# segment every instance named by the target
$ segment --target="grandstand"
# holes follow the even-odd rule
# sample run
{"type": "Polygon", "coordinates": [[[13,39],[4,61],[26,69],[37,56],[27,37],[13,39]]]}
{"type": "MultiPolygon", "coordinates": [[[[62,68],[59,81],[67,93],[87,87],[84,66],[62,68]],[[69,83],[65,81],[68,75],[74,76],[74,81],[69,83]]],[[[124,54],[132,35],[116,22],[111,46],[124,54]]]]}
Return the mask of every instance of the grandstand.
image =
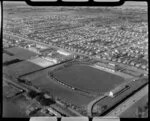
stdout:
{"type": "Polygon", "coordinates": [[[116,72],[117,70],[117,68],[115,64],[109,63],[108,64],[98,62],[92,66],[98,69],[103,70],[104,70],[112,72],[116,72]]]}
{"type": "Polygon", "coordinates": [[[58,53],[62,55],[69,56],[70,54],[70,53],[63,50],[57,50],[58,53]]]}

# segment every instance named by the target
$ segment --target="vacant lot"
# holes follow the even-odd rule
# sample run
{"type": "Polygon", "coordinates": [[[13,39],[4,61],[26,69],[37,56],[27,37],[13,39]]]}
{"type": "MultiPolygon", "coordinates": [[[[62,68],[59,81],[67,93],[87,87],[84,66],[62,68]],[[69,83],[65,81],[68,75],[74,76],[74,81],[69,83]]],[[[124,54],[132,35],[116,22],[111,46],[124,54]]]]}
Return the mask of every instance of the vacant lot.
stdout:
{"type": "Polygon", "coordinates": [[[8,100],[3,97],[3,117],[10,118],[27,118],[28,117],[23,110],[25,110],[26,106],[27,108],[27,103],[28,103],[26,99],[21,94],[21,96],[13,101],[12,102],[8,100]]]}

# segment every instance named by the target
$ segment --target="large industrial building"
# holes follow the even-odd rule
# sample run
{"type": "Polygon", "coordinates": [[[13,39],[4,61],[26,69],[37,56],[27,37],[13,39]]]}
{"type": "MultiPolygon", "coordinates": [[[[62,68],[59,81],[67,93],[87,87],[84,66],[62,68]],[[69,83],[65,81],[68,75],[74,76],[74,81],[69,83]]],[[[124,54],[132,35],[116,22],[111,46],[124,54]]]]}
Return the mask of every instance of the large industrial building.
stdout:
{"type": "Polygon", "coordinates": [[[99,63],[94,64],[94,66],[92,67],[94,67],[101,70],[101,69],[104,70],[108,71],[113,72],[117,71],[117,68],[115,64],[110,63],[106,64],[98,62],[99,63]]]}

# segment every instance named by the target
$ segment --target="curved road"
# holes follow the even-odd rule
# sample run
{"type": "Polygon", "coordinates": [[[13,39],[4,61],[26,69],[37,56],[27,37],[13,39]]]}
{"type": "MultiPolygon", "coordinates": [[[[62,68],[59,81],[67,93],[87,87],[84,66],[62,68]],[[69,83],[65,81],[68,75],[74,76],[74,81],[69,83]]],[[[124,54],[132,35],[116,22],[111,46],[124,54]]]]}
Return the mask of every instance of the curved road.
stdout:
{"type": "Polygon", "coordinates": [[[124,102],[122,103],[113,110],[106,115],[107,116],[119,116],[129,108],[137,102],[147,94],[148,94],[148,85],[147,85],[144,87],[131,97],[124,102]]]}
{"type": "MultiPolygon", "coordinates": [[[[101,96],[95,99],[91,102],[88,104],[87,111],[89,116],[92,116],[92,113],[93,105],[99,101],[100,100],[106,97],[106,93],[104,96],[101,96]]],[[[35,42],[40,44],[45,45],[48,47],[51,47],[52,45],[50,45],[40,42],[36,42],[38,41],[33,40],[18,36],[19,35],[16,35],[5,32],[6,33],[3,33],[8,35],[17,37],[21,39],[26,39],[24,40],[35,42]]],[[[116,62],[112,62],[112,60],[111,63],[117,64],[121,66],[125,67],[129,69],[134,69],[139,71],[143,73],[143,72],[146,73],[147,73],[147,71],[138,69],[136,67],[132,67],[128,65],[116,62]]],[[[111,61],[100,59],[97,58],[92,56],[92,58],[97,59],[95,60],[100,60],[105,62],[109,62],[111,61]]],[[[89,58],[89,55],[79,53],[75,52],[71,52],[73,53],[81,55],[88,56],[89,58]]],[[[53,47],[60,49],[60,47],[54,46],[54,44],[53,47]]]]}
{"type": "MultiPolygon", "coordinates": [[[[98,97],[89,103],[87,108],[88,116],[92,117],[92,112],[94,105],[102,99],[106,97],[107,95],[108,97],[109,92],[106,92],[106,94],[105,92],[103,96],[98,97]]],[[[122,86],[126,85],[132,81],[136,80],[137,79],[139,78],[134,78],[127,80],[119,86],[122,86]]],[[[115,89],[116,89],[116,88],[115,87],[115,89]]]]}
{"type": "Polygon", "coordinates": [[[105,98],[108,94],[107,93],[102,96],[98,97],[88,104],[87,109],[88,116],[92,117],[92,112],[94,105],[95,104],[101,100],[101,99],[105,98]]]}

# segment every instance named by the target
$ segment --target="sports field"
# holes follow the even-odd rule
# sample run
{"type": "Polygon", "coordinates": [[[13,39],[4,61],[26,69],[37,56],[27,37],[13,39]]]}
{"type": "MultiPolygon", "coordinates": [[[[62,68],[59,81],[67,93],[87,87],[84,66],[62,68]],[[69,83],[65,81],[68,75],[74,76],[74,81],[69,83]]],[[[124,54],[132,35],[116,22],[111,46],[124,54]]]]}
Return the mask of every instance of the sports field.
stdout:
{"type": "Polygon", "coordinates": [[[37,54],[26,49],[18,47],[15,47],[7,49],[7,51],[13,54],[15,55],[13,56],[17,56],[15,57],[21,59],[25,60],[30,59],[32,57],[37,55],[37,54]]]}
{"type": "Polygon", "coordinates": [[[111,90],[112,89],[125,81],[122,77],[118,76],[108,72],[96,69],[87,65],[79,64],[74,64],[76,65],[69,66],[69,67],[54,71],[54,77],[58,80],[65,83],[66,84],[71,86],[77,88],[92,92],[96,92],[103,93],[111,90]]]}
{"type": "Polygon", "coordinates": [[[14,60],[15,59],[17,59],[13,56],[11,56],[5,53],[3,53],[3,63],[14,60]]]}
{"type": "Polygon", "coordinates": [[[26,61],[23,61],[16,63],[6,66],[8,67],[3,68],[5,74],[6,73],[10,75],[15,77],[23,75],[27,73],[28,73],[38,70],[42,69],[43,68],[39,66],[30,62],[26,61]]]}
{"type": "MultiPolygon", "coordinates": [[[[80,64],[76,65],[70,66],[69,67],[62,69],[54,71],[55,75],[59,80],[63,81],[68,84],[72,84],[73,86],[90,91],[107,91],[119,84],[123,82],[124,80],[123,78],[106,72],[104,72],[88,66],[80,64]],[[105,80],[108,79],[107,81],[105,80]]],[[[92,97],[82,94],[71,89],[65,86],[58,83],[49,76],[49,72],[51,72],[55,67],[51,67],[32,74],[31,75],[27,75],[21,78],[23,78],[31,81],[33,85],[39,87],[39,88],[47,91],[51,94],[57,97],[58,97],[68,103],[74,104],[78,106],[87,106],[88,103],[94,99],[94,97],[92,97]]]]}
{"type": "Polygon", "coordinates": [[[33,74],[22,77],[22,78],[30,80],[34,86],[36,86],[43,90],[44,90],[57,97],[58,97],[68,103],[75,104],[73,105],[80,106],[87,106],[87,104],[95,98],[91,97],[90,97],[79,93],[74,91],[71,89],[67,88],[64,86],[59,84],[53,80],[49,77],[48,72],[52,69],[48,68],[47,69],[34,73],[33,74]]]}

